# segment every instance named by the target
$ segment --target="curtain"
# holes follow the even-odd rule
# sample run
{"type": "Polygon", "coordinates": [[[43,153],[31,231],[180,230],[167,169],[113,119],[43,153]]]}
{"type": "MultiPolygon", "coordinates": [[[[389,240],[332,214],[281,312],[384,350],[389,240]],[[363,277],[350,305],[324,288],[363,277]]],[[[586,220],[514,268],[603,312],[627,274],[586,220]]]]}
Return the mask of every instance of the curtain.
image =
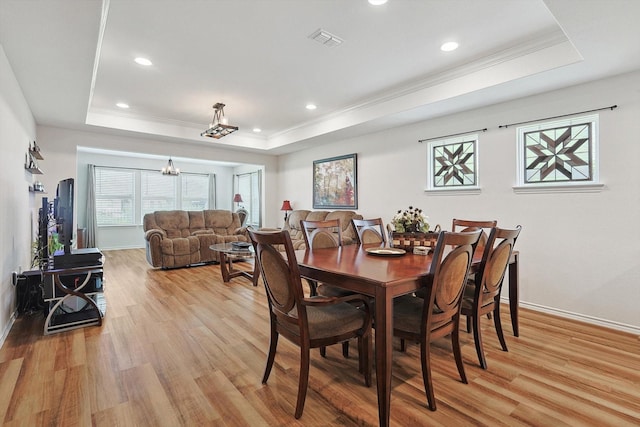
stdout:
{"type": "Polygon", "coordinates": [[[216,178],[215,174],[209,174],[209,209],[216,209],[216,178]]]}
{"type": "Polygon", "coordinates": [[[88,165],[87,184],[87,193],[86,216],[86,229],[84,246],[88,248],[92,248],[96,247],[97,226],[96,215],[95,179],[95,165],[90,164],[88,165]]]}

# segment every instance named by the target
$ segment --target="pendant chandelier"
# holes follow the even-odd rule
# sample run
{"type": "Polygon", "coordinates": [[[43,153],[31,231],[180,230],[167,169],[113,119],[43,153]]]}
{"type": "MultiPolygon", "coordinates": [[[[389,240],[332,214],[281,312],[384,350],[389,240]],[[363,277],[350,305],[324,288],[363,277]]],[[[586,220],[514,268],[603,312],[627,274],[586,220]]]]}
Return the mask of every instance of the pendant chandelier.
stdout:
{"type": "Polygon", "coordinates": [[[210,124],[208,129],[201,133],[201,136],[205,136],[217,139],[219,139],[232,133],[238,130],[238,127],[229,125],[224,117],[224,108],[225,104],[221,103],[217,103],[213,105],[214,113],[212,121],[210,124]]]}
{"type": "Polygon", "coordinates": [[[164,175],[169,175],[176,176],[180,174],[180,169],[174,167],[173,161],[172,161],[171,157],[170,157],[167,165],[161,169],[161,173],[164,175]]]}

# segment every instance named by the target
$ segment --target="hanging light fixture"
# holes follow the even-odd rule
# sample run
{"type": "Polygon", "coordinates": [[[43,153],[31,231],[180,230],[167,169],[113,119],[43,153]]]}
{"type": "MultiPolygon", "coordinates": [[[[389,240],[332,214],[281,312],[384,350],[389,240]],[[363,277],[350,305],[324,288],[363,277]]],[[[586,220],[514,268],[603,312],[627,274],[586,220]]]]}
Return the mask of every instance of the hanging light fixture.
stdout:
{"type": "Polygon", "coordinates": [[[171,175],[175,176],[180,174],[180,169],[175,168],[172,161],[171,157],[170,157],[167,165],[161,169],[161,173],[164,175],[171,175]]]}
{"type": "Polygon", "coordinates": [[[232,133],[238,130],[238,127],[229,125],[224,117],[224,111],[223,111],[225,104],[221,103],[217,103],[213,105],[214,113],[212,121],[210,124],[208,129],[201,133],[201,136],[205,136],[214,138],[219,139],[232,133]]]}

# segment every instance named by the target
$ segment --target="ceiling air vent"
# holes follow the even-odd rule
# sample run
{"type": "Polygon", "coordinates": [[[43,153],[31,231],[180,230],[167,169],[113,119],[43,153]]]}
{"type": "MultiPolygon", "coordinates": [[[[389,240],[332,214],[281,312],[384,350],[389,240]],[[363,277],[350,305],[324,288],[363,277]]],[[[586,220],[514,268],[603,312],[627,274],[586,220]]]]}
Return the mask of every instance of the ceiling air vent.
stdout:
{"type": "Polygon", "coordinates": [[[328,32],[320,28],[311,34],[309,38],[314,40],[326,46],[331,47],[337,46],[341,44],[343,40],[335,35],[328,32]]]}

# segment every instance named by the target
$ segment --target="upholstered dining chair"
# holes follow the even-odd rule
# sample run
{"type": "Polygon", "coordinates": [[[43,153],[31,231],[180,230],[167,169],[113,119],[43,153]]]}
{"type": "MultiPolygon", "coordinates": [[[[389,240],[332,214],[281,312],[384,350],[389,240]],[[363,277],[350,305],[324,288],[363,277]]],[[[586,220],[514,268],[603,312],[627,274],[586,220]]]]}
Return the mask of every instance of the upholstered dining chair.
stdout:
{"type": "MultiPolygon", "coordinates": [[[[342,236],[340,219],[334,219],[332,220],[325,220],[313,221],[301,220],[300,224],[303,234],[306,246],[309,250],[327,248],[333,248],[342,246],[342,236]]],[[[345,290],[341,288],[327,284],[321,283],[320,284],[310,283],[312,295],[335,296],[342,296],[354,294],[353,292],[345,290]]]]}
{"type": "Polygon", "coordinates": [[[483,314],[492,314],[497,335],[503,351],[508,351],[501,324],[500,313],[500,299],[502,285],[507,267],[514,247],[521,230],[521,225],[512,230],[494,227],[491,231],[484,249],[483,256],[478,272],[474,278],[469,278],[464,292],[461,313],[466,317],[468,332],[472,323],[476,350],[482,370],[487,368],[486,360],[483,349],[480,321],[483,314]]]}
{"type": "Polygon", "coordinates": [[[373,219],[352,219],[351,221],[356,233],[357,243],[360,244],[377,243],[386,244],[386,236],[384,224],[381,218],[375,218],[373,219]]]}
{"type": "Polygon", "coordinates": [[[423,380],[429,408],[435,412],[436,406],[430,368],[430,342],[450,334],[455,362],[462,382],[466,384],[467,380],[463,364],[459,338],[459,330],[460,310],[463,293],[472,260],[474,248],[480,238],[481,230],[456,233],[452,232],[440,232],[431,263],[430,271],[432,279],[430,284],[426,284],[424,298],[411,295],[405,295],[394,299],[394,335],[402,339],[420,342],[423,380]]]}
{"type": "Polygon", "coordinates": [[[452,221],[452,227],[451,231],[456,232],[466,231],[470,229],[477,228],[482,229],[482,233],[479,241],[477,247],[478,250],[483,250],[487,240],[488,234],[493,227],[497,226],[497,220],[475,220],[455,219],[455,217],[452,221]]]}
{"type": "Polygon", "coordinates": [[[300,369],[295,418],[300,418],[303,412],[308,384],[310,357],[310,349],[336,344],[354,338],[358,340],[360,362],[367,388],[371,383],[372,345],[371,340],[372,318],[368,301],[360,296],[354,295],[338,298],[316,297],[304,297],[301,278],[292,243],[288,231],[264,232],[249,230],[249,234],[255,250],[255,258],[261,272],[268,299],[271,330],[269,352],[262,383],[266,384],[274,363],[279,336],[281,335],[300,347],[300,369]],[[277,244],[284,247],[284,252],[278,251],[277,244]],[[354,300],[358,302],[357,306],[353,304],[354,300]]]}
{"type": "MultiPolygon", "coordinates": [[[[309,250],[325,248],[332,248],[342,246],[342,240],[341,223],[340,219],[334,219],[330,220],[325,220],[313,221],[301,220],[300,225],[305,241],[306,246],[309,250]]],[[[309,285],[311,289],[311,295],[321,295],[327,297],[341,297],[355,294],[355,293],[327,283],[318,283],[308,280],[309,285]]],[[[343,356],[346,358],[349,354],[349,341],[343,343],[343,356]]],[[[327,355],[325,347],[321,347],[320,352],[323,357],[327,355]]]]}

